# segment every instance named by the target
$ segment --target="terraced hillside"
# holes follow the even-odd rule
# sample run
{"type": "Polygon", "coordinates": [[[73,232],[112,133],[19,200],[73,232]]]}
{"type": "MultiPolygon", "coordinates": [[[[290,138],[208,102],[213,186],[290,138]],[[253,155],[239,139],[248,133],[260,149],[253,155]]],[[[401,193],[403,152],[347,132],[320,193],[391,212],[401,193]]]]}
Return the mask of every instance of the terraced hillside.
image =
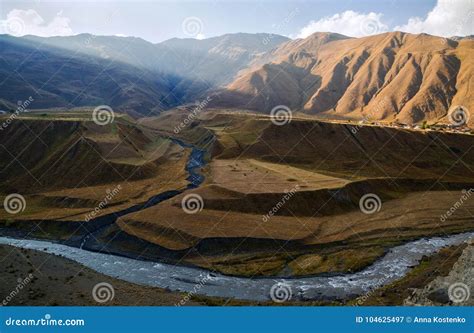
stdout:
{"type": "MultiPolygon", "coordinates": [[[[2,182],[0,188],[1,193],[21,193],[26,199],[26,210],[15,216],[15,220],[84,220],[84,214],[92,211],[111,191],[120,187],[106,206],[101,209],[97,216],[103,215],[129,206],[133,203],[144,201],[153,195],[168,190],[181,188],[187,184],[184,167],[189,152],[171,141],[138,127],[129,118],[118,115],[114,122],[101,127],[92,121],[90,112],[82,110],[78,112],[57,113],[30,113],[14,120],[7,128],[0,132],[0,165],[2,182]]],[[[0,220],[11,220],[12,216],[1,210],[0,220]]]]}
{"type": "MultiPolygon", "coordinates": [[[[287,125],[277,126],[267,117],[214,111],[204,114],[178,135],[206,143],[206,135],[214,135],[213,159],[206,171],[207,179],[205,185],[191,192],[202,198],[202,210],[194,214],[183,214],[182,204],[188,194],[183,194],[153,207],[121,217],[117,222],[120,228],[128,233],[183,255],[186,262],[238,275],[301,274],[356,270],[371,262],[396,243],[426,235],[454,233],[474,228],[471,212],[474,208],[472,200],[466,201],[448,218],[441,218],[472,186],[474,178],[473,136],[429,131],[418,131],[360,125],[355,132],[347,125],[295,118],[287,125]],[[361,198],[367,194],[374,194],[380,199],[379,210],[367,214],[359,208],[361,198]]],[[[159,118],[143,120],[143,124],[165,132],[175,127],[183,115],[182,109],[164,116],[159,118]]]]}

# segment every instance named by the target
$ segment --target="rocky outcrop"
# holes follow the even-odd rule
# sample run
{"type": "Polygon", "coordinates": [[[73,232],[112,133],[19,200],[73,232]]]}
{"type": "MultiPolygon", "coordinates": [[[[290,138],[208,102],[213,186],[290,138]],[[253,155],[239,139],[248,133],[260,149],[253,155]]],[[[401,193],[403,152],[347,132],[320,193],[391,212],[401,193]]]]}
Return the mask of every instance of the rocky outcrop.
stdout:
{"type": "Polygon", "coordinates": [[[406,305],[436,306],[445,305],[470,306],[474,305],[474,246],[474,242],[472,239],[471,242],[465,249],[447,276],[439,277],[434,280],[422,289],[415,289],[412,295],[403,302],[406,305]]]}

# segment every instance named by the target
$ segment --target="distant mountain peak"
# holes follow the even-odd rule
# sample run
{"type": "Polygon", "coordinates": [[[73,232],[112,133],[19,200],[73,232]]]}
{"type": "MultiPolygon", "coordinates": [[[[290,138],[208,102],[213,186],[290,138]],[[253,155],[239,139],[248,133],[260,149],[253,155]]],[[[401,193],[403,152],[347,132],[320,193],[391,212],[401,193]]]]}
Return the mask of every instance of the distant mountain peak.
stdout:
{"type": "Polygon", "coordinates": [[[336,40],[354,38],[337,33],[329,32],[316,32],[305,38],[308,39],[315,39],[332,40],[336,40]]]}
{"type": "MultiPolygon", "coordinates": [[[[230,83],[220,95],[220,99],[214,102],[215,106],[246,108],[268,113],[276,105],[286,105],[292,109],[315,114],[319,113],[356,119],[399,121],[411,124],[423,121],[445,120],[452,106],[462,105],[469,110],[474,109],[473,90],[468,87],[473,75],[472,56],[474,44],[470,38],[463,39],[464,43],[449,39],[425,34],[411,34],[398,31],[358,38],[352,38],[338,34],[318,32],[304,39],[298,39],[284,43],[275,50],[254,62],[251,67],[242,71],[237,79],[230,83]]],[[[474,123],[472,116],[470,122],[474,123]]]]}

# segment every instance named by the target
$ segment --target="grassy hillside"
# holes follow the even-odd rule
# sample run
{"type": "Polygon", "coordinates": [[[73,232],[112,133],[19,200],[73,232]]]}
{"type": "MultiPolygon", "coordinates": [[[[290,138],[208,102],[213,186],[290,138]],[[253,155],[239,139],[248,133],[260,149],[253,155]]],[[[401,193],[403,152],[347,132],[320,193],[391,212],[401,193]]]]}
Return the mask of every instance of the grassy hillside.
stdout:
{"type": "Polygon", "coordinates": [[[91,211],[115,188],[120,185],[120,190],[107,207],[99,213],[103,214],[127,207],[133,203],[146,201],[150,197],[163,191],[181,188],[187,184],[184,167],[189,152],[167,139],[141,128],[128,118],[117,114],[114,122],[103,126],[96,125],[85,110],[78,112],[31,113],[16,119],[5,129],[1,132],[0,161],[1,193],[20,193],[27,198],[27,209],[19,215],[12,216],[1,210],[0,219],[52,219],[83,220],[83,213],[91,211]]]}
{"type": "MultiPolygon", "coordinates": [[[[366,126],[360,126],[354,134],[350,125],[296,118],[284,126],[276,126],[267,117],[222,112],[217,110],[202,114],[189,126],[179,133],[181,137],[202,142],[202,137],[214,136],[213,158],[206,170],[206,184],[192,192],[202,198],[203,210],[195,214],[183,213],[182,204],[187,192],[151,208],[121,217],[117,222],[120,228],[130,234],[182,254],[185,262],[237,275],[301,275],[328,272],[345,272],[357,270],[372,262],[395,244],[422,236],[453,233],[473,229],[471,212],[474,208],[472,200],[466,201],[447,219],[440,219],[466,192],[461,191],[471,188],[474,180],[472,150],[474,137],[469,135],[366,126]],[[373,214],[365,214],[359,207],[361,197],[371,193],[380,197],[381,209],[373,214]],[[268,213],[278,206],[272,217],[268,213]]],[[[182,109],[145,121],[148,126],[168,131],[176,126],[186,114],[182,109]]]]}

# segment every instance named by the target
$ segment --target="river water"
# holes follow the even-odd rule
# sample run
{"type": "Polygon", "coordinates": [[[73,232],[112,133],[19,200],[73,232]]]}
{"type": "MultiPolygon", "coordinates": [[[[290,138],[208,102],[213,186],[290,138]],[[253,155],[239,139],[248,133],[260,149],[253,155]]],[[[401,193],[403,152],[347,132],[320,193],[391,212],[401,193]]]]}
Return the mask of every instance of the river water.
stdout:
{"type": "Polygon", "coordinates": [[[257,301],[271,300],[272,286],[280,283],[293,300],[322,300],[343,299],[365,294],[376,288],[384,285],[402,277],[426,255],[432,255],[443,247],[460,244],[474,237],[474,231],[445,237],[434,237],[417,240],[393,248],[383,257],[367,268],[357,273],[334,276],[319,276],[287,279],[273,278],[247,278],[227,276],[201,269],[148,261],[142,261],[109,254],[93,252],[66,245],[37,240],[15,239],[0,236],[0,244],[10,245],[21,248],[36,250],[55,255],[61,255],[103,274],[130,282],[148,286],[165,288],[174,291],[179,291],[218,297],[257,301]]]}
{"type": "Polygon", "coordinates": [[[99,238],[100,232],[102,231],[108,226],[116,222],[119,217],[151,207],[180,194],[186,190],[195,188],[201,185],[204,180],[204,176],[200,172],[201,168],[205,165],[205,156],[206,150],[198,148],[175,139],[171,140],[184,148],[190,148],[191,152],[185,167],[188,174],[187,180],[190,181],[185,190],[171,190],[160,193],[151,197],[145,202],[133,205],[122,210],[98,217],[89,221],[84,225],[84,229],[89,231],[87,235],[81,236],[81,240],[73,239],[69,240],[69,245],[74,245],[78,243],[80,248],[94,248],[96,245],[96,239],[99,238]]]}
{"type": "MultiPolygon", "coordinates": [[[[127,257],[94,251],[93,241],[96,237],[91,237],[115,222],[118,217],[147,208],[182,193],[182,189],[157,194],[145,202],[108,215],[99,217],[88,222],[86,227],[92,231],[78,240],[61,243],[39,240],[9,238],[0,236],[0,244],[41,251],[54,255],[59,255],[72,260],[103,274],[126,281],[143,285],[163,288],[171,290],[218,297],[257,301],[267,301],[277,294],[295,300],[332,300],[349,298],[368,293],[372,290],[402,277],[426,255],[432,255],[443,247],[462,243],[474,237],[474,232],[458,234],[445,237],[426,238],[410,242],[393,248],[382,258],[360,272],[333,276],[318,276],[286,279],[276,278],[248,278],[227,276],[202,269],[175,265],[158,262],[139,260],[127,257]]],[[[205,180],[199,170],[205,163],[204,157],[205,151],[174,139],[177,144],[192,149],[186,168],[189,175],[187,189],[196,188],[205,180]]]]}

